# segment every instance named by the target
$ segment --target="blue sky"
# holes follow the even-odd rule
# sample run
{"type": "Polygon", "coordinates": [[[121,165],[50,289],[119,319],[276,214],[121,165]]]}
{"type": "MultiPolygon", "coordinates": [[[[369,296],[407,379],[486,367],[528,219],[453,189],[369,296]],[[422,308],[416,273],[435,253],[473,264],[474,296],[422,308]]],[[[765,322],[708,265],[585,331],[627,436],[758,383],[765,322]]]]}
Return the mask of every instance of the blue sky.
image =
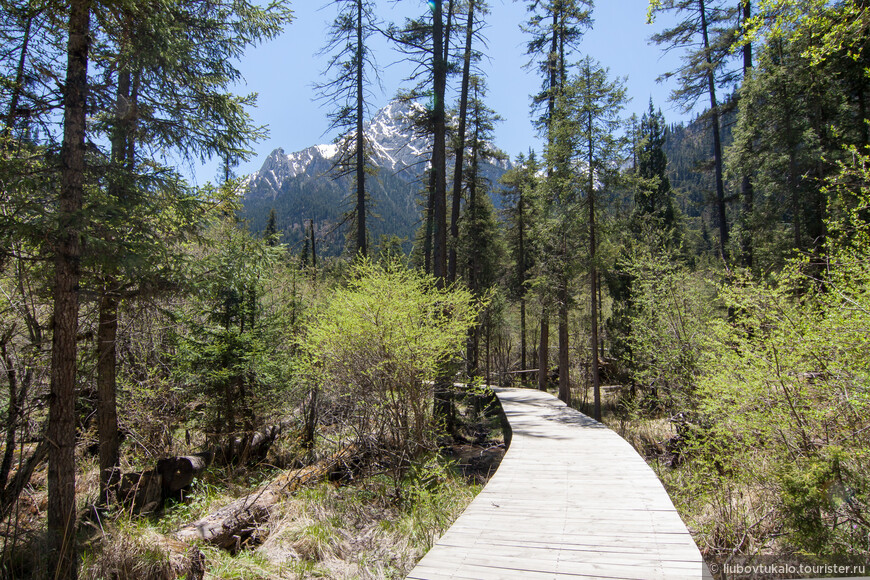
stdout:
{"type": "MultiPolygon", "coordinates": [[[[314,99],[313,84],[322,78],[326,58],[315,55],[325,42],[326,28],[335,16],[335,8],[325,0],[297,0],[291,4],[295,18],[280,38],[249,50],[238,66],[246,81],[236,89],[238,93],[257,92],[259,106],[251,112],[256,122],[268,126],[269,137],[255,146],[256,154],[236,169],[242,175],[256,171],[273,149],[281,147],[287,152],[299,150],[314,144],[330,142],[336,135],[327,133],[326,107],[314,99]]],[[[645,112],[651,97],[670,123],[689,118],[666,100],[674,85],[656,83],[655,78],[679,65],[679,54],[664,54],[659,47],[648,43],[648,38],[668,23],[661,16],[652,26],[646,23],[647,0],[598,0],[593,13],[594,27],[584,36],[578,57],[589,54],[610,69],[611,76],[627,77],[628,96],[632,99],[626,108],[626,115],[645,112]]],[[[526,3],[512,0],[490,0],[490,13],[484,33],[488,40],[487,59],[482,65],[489,87],[489,105],[505,120],[496,127],[495,144],[513,157],[531,147],[539,151],[541,147],[530,121],[530,95],[539,89],[540,81],[535,71],[522,68],[529,58],[524,54],[527,37],[518,26],[527,19],[526,3]]],[[[408,68],[398,60],[402,57],[381,39],[375,39],[373,50],[382,71],[383,92],[375,88],[374,110],[386,105],[402,86],[408,68]]],[[[379,15],[386,22],[402,23],[404,16],[417,16],[427,9],[424,0],[377,0],[379,15]]],[[[198,185],[214,179],[219,162],[214,161],[191,169],[198,185]]]]}

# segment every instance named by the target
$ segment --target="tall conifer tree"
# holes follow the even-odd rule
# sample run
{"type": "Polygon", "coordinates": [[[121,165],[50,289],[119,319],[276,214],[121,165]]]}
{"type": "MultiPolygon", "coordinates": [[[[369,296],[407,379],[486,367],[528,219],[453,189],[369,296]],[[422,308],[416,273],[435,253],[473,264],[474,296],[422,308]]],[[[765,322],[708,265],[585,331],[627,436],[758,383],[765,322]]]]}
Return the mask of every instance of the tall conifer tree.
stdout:
{"type": "Polygon", "coordinates": [[[734,82],[734,71],[727,68],[733,56],[732,49],[736,35],[735,24],[736,7],[723,5],[719,0],[650,0],[650,17],[661,11],[673,12],[680,21],[673,27],[652,36],[652,41],[665,46],[665,50],[680,49],[685,50],[684,65],[677,71],[667,73],[659,78],[666,79],[676,76],[679,81],[679,88],[673,92],[671,99],[690,111],[703,96],[708,97],[709,107],[707,114],[712,132],[712,154],[714,161],[715,203],[719,235],[718,249],[721,258],[727,261],[729,232],[723,172],[723,151],[721,133],[720,89],[734,82]]]}
{"type": "Polygon", "coordinates": [[[355,226],[355,252],[363,256],[368,255],[368,236],[366,224],[369,200],[366,185],[366,173],[372,169],[369,163],[364,125],[369,109],[370,85],[378,80],[378,67],[368,46],[370,37],[377,29],[373,3],[369,0],[333,0],[339,12],[330,29],[328,43],[321,52],[330,56],[326,73],[335,76],[330,81],[316,86],[320,96],[332,109],[329,115],[331,129],[338,129],[343,133],[337,137],[340,152],[333,164],[338,176],[353,175],[355,189],[353,219],[355,226]]]}
{"type": "Polygon", "coordinates": [[[47,436],[50,442],[49,452],[47,528],[48,568],[56,579],[64,580],[77,578],[77,567],[75,543],[76,514],[75,507],[75,444],[76,440],[75,397],[78,322],[82,224],[81,213],[85,199],[86,112],[87,108],[92,4],[90,0],[73,0],[69,5],[66,79],[63,91],[64,118],[61,157],[61,176],[57,228],[54,251],[55,257],[54,302],[52,320],[51,395],[47,436]]]}
{"type": "MultiPolygon", "coordinates": [[[[530,18],[523,29],[532,36],[527,45],[527,53],[532,59],[528,65],[537,67],[542,77],[542,91],[533,97],[533,107],[541,113],[536,121],[540,132],[546,136],[549,148],[555,147],[554,118],[557,100],[565,85],[568,73],[568,60],[576,49],[584,33],[592,25],[591,10],[594,3],[590,0],[531,0],[528,5],[530,18]]],[[[543,389],[547,383],[549,316],[547,300],[544,300],[541,318],[541,333],[539,351],[539,387],[543,389]]],[[[567,311],[560,312],[560,355],[560,392],[568,392],[568,367],[562,364],[568,358],[568,346],[567,311]]],[[[552,177],[556,170],[548,160],[547,165],[548,178],[552,177]]]]}

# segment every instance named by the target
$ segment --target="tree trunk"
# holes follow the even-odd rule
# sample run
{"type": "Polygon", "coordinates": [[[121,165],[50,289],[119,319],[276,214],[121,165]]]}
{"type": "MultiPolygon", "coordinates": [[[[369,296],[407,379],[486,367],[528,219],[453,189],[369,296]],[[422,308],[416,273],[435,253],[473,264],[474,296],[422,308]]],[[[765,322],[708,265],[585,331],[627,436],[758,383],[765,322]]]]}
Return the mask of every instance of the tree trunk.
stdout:
{"type": "Polygon", "coordinates": [[[367,256],[366,205],[365,172],[365,139],[363,118],[364,114],[364,73],[363,4],[363,0],[357,0],[357,22],[356,89],[356,176],[357,202],[356,206],[357,222],[357,251],[363,257],[367,256]]]}
{"type": "Polygon", "coordinates": [[[329,477],[335,478],[352,469],[359,460],[359,455],[355,447],[348,447],[326,459],[308,467],[287,472],[256,491],[241,498],[197,521],[182,527],[175,535],[178,539],[186,542],[200,540],[206,543],[231,551],[236,551],[259,533],[261,540],[264,533],[259,525],[267,520],[271,509],[281,498],[307,485],[329,477]]]}
{"type": "MultiPolygon", "coordinates": [[[[97,336],[97,390],[98,394],[97,415],[100,469],[100,496],[97,504],[109,505],[114,494],[113,489],[119,480],[119,443],[116,398],[116,370],[117,366],[116,343],[118,324],[117,318],[120,299],[117,293],[117,284],[114,266],[107,266],[99,308],[99,318],[97,336]]],[[[132,167],[132,144],[131,118],[133,114],[131,100],[131,75],[129,67],[122,65],[118,73],[118,81],[115,118],[111,139],[112,147],[111,153],[112,171],[109,184],[110,196],[121,205],[125,205],[127,194],[122,173],[132,167]]],[[[126,42],[126,33],[122,41],[122,47],[126,42]]]]}
{"type": "Polygon", "coordinates": [[[457,248],[459,237],[459,226],[463,167],[467,113],[473,33],[475,0],[470,0],[468,8],[468,15],[466,33],[466,40],[464,52],[459,112],[458,143],[455,151],[452,206],[451,211],[451,237],[452,243],[450,248],[449,263],[449,282],[455,282],[457,275],[457,248]]]}
{"type": "Polygon", "coordinates": [[[18,396],[18,387],[17,374],[12,360],[7,351],[8,337],[0,337],[0,361],[4,366],[9,389],[5,444],[5,449],[0,467],[0,490],[5,488],[12,465],[16,440],[16,432],[21,412],[21,402],[18,396]]]}
{"type": "MultiPolygon", "coordinates": [[[[741,243],[742,260],[745,267],[752,269],[754,260],[752,234],[750,230],[754,208],[754,190],[750,176],[744,175],[741,181],[741,189],[743,221],[743,229],[741,243]]],[[[752,67],[752,44],[748,42],[743,46],[743,78],[745,82],[752,67]]],[[[751,19],[751,7],[750,0],[742,0],[742,21],[744,25],[744,29],[748,26],[751,19]]]]}
{"type": "Polygon", "coordinates": [[[317,273],[317,268],[316,245],[314,223],[313,219],[309,219],[310,231],[310,243],[311,247],[312,269],[312,278],[316,283],[317,273]]]}
{"type": "Polygon", "coordinates": [[[157,462],[156,470],[161,476],[164,495],[178,492],[190,486],[195,478],[200,476],[209,466],[212,454],[204,453],[204,454],[166,458],[157,462]]]}
{"type": "Polygon", "coordinates": [[[562,272],[559,284],[559,321],[558,325],[559,347],[559,397],[565,404],[570,406],[571,402],[571,396],[569,380],[569,338],[568,315],[568,292],[566,275],[562,272]]]}
{"type": "Polygon", "coordinates": [[[590,111],[588,122],[588,131],[589,139],[587,143],[589,172],[588,181],[589,230],[590,282],[591,309],[590,366],[592,378],[594,403],[593,404],[593,414],[596,421],[601,421],[600,386],[600,380],[598,360],[598,307],[596,253],[597,249],[595,219],[595,196],[593,160],[592,123],[592,115],[590,111]]]}
{"type": "Polygon", "coordinates": [[[548,351],[549,337],[549,314],[545,309],[542,314],[540,329],[540,340],[538,352],[538,388],[543,391],[547,390],[549,375],[549,355],[548,351]]]}
{"type": "MultiPolygon", "coordinates": [[[[433,270],[439,287],[445,287],[448,278],[447,264],[446,173],[446,119],[444,98],[446,90],[447,65],[444,55],[444,32],[442,6],[443,0],[431,0],[430,5],[433,12],[432,38],[433,42],[433,91],[434,105],[432,113],[433,132],[432,171],[434,175],[433,270]]],[[[448,432],[453,428],[450,422],[452,405],[451,396],[452,386],[448,377],[440,375],[435,381],[433,410],[435,418],[446,425],[448,432]]]]}
{"type": "Polygon", "coordinates": [[[705,6],[705,0],[699,0],[701,24],[706,63],[708,67],[707,74],[708,89],[711,108],[711,121],[713,133],[713,148],[716,194],[716,204],[718,216],[719,236],[719,250],[720,256],[723,260],[728,261],[727,245],[728,239],[728,229],[724,191],[722,149],[721,143],[719,111],[717,102],[712,60],[710,54],[710,49],[707,20],[705,6]]]}
{"type": "Polygon", "coordinates": [[[303,447],[310,450],[314,448],[317,419],[317,401],[318,391],[316,387],[310,390],[308,400],[304,411],[305,417],[305,422],[303,430],[302,443],[303,447]]]}
{"type": "Polygon", "coordinates": [[[434,130],[432,158],[432,170],[434,174],[434,251],[433,255],[434,275],[443,286],[447,278],[446,191],[446,120],[444,99],[446,88],[447,65],[443,52],[444,30],[442,18],[442,0],[433,0],[431,4],[433,8],[433,73],[434,105],[432,116],[434,130]]]}
{"type": "MultiPolygon", "coordinates": [[[[520,327],[521,335],[520,339],[521,359],[521,370],[525,371],[527,368],[527,352],[526,329],[526,302],[525,297],[520,297],[520,327]]],[[[525,382],[525,373],[521,374],[522,382],[525,382]]]]}
{"type": "MultiPolygon", "coordinates": [[[[119,443],[116,398],[116,343],[118,324],[117,320],[119,300],[118,295],[108,287],[104,289],[100,305],[97,339],[98,345],[97,376],[97,390],[98,394],[97,415],[99,443],[100,478],[100,497],[98,503],[104,505],[110,505],[114,487],[119,480],[119,443]]],[[[115,280],[109,279],[107,286],[113,284],[115,280]]]]}
{"type": "MultiPolygon", "coordinates": [[[[518,261],[520,292],[520,314],[521,336],[521,370],[527,370],[526,316],[526,289],[525,285],[526,277],[526,260],[524,242],[524,229],[525,225],[523,187],[519,187],[518,212],[518,245],[519,257],[518,261]]],[[[523,374],[523,379],[525,382],[525,374],[523,374]]]]}
{"type": "Polygon", "coordinates": [[[425,213],[426,219],[424,235],[424,269],[427,274],[433,274],[432,263],[432,257],[434,229],[434,215],[435,193],[435,179],[434,172],[429,171],[427,204],[425,213]]]}
{"type": "Polygon", "coordinates": [[[90,12],[90,0],[72,0],[70,5],[67,74],[63,93],[64,109],[64,134],[61,152],[61,178],[58,213],[59,237],[55,250],[55,271],[49,421],[47,437],[50,442],[48,478],[47,541],[49,571],[57,580],[76,579],[77,569],[75,539],[75,395],[79,298],[81,213],[84,195],[86,108],[90,12]]]}
{"type": "Polygon", "coordinates": [[[12,509],[21,492],[29,483],[33,473],[40,464],[48,458],[49,450],[49,445],[47,439],[43,436],[36,448],[29,458],[21,464],[15,475],[12,479],[0,493],[0,520],[4,519],[8,516],[12,509]]]}
{"type": "Polygon", "coordinates": [[[23,88],[26,60],[29,48],[31,28],[34,14],[29,14],[25,25],[19,57],[14,84],[12,88],[12,94],[5,124],[2,135],[5,138],[10,137],[17,113],[18,105],[23,88]]]}

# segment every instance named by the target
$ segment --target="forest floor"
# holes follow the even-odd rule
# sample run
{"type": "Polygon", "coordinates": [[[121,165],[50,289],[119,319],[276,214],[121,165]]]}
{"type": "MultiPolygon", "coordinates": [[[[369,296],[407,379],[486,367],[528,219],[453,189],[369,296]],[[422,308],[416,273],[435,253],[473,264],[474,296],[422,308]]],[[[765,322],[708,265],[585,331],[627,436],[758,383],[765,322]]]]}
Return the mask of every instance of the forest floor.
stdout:
{"type": "MultiPolygon", "coordinates": [[[[189,557],[188,546],[174,537],[177,530],[262,486],[285,471],[274,466],[287,462],[279,443],[263,463],[249,468],[212,467],[203,477],[196,479],[181,502],[168,501],[158,513],[135,516],[120,508],[96,515],[93,503],[97,495],[98,469],[95,458],[83,458],[77,484],[80,517],[80,540],[82,560],[79,577],[85,579],[149,580],[200,577],[207,579],[403,578],[481,489],[497,467],[506,449],[497,417],[470,416],[469,409],[460,404],[457,428],[453,436],[440,439],[440,450],[399,469],[371,467],[341,481],[319,481],[281,499],[270,509],[267,521],[260,524],[254,539],[234,553],[195,542],[202,559],[203,576],[191,575],[189,557]]],[[[25,578],[39,575],[42,535],[46,505],[45,466],[33,476],[31,489],[24,495],[15,542],[10,543],[13,554],[0,569],[0,578],[25,578]]]]}

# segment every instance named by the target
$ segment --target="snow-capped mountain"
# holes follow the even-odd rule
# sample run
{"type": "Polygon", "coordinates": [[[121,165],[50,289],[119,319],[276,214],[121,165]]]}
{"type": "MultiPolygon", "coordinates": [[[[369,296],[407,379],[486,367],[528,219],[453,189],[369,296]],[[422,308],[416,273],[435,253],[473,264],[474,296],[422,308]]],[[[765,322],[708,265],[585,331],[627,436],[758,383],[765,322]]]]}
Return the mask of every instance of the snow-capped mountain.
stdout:
{"type": "MultiPolygon", "coordinates": [[[[244,203],[246,216],[253,231],[261,231],[264,227],[270,210],[275,208],[279,229],[283,232],[284,241],[292,245],[302,241],[307,221],[313,220],[319,237],[336,228],[353,204],[347,198],[353,191],[352,177],[334,178],[333,168],[340,149],[338,143],[313,146],[288,154],[280,147],[271,152],[259,170],[248,178],[244,203]]],[[[379,171],[367,179],[367,189],[373,202],[372,211],[379,217],[368,221],[372,240],[376,245],[381,235],[394,235],[411,240],[420,218],[416,195],[424,188],[422,176],[429,162],[432,139],[415,131],[411,118],[415,105],[394,101],[376,113],[365,126],[366,142],[370,149],[370,161],[379,171]]],[[[343,245],[343,236],[336,234],[326,240],[327,247],[318,249],[328,253],[339,253],[343,245]]],[[[485,167],[485,174],[495,183],[509,165],[505,163],[485,167]]]]}
{"type": "MultiPolygon", "coordinates": [[[[398,175],[404,182],[417,179],[424,168],[430,146],[427,137],[415,134],[411,124],[412,105],[395,101],[379,111],[365,127],[366,142],[371,149],[370,160],[383,173],[398,175]]],[[[339,144],[320,144],[287,155],[281,147],[272,151],[260,169],[249,178],[248,197],[257,196],[277,197],[285,180],[303,177],[326,176],[333,166],[339,151],[339,144]]]]}

